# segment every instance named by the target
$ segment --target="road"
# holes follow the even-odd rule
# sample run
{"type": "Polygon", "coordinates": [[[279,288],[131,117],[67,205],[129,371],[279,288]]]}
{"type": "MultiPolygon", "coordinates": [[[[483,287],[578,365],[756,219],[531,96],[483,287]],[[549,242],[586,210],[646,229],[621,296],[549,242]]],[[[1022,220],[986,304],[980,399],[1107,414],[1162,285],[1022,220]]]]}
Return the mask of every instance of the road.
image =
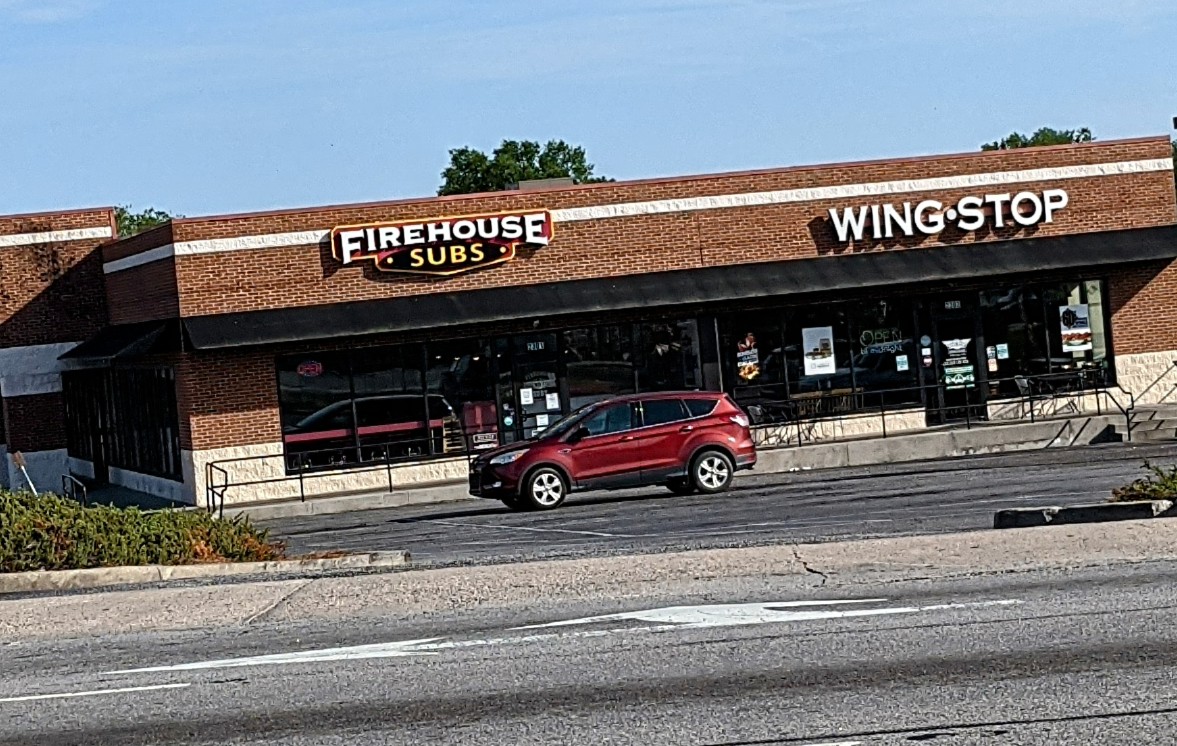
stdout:
{"type": "Polygon", "coordinates": [[[472,621],[456,611],[446,623],[384,625],[378,620],[287,625],[276,623],[206,630],[0,644],[0,744],[39,746],[103,744],[516,744],[694,746],[849,744],[873,746],[928,742],[950,746],[1167,743],[1177,731],[1177,697],[1171,687],[1177,656],[1177,562],[1065,571],[1045,571],[942,581],[907,581],[849,588],[799,587],[783,578],[748,586],[735,581],[722,592],[688,593],[674,603],[619,599],[541,619],[513,611],[472,621]]]}
{"type": "Polygon", "coordinates": [[[1177,446],[1110,445],[886,466],[875,466],[786,474],[741,476],[732,492],[718,497],[679,497],[661,489],[575,496],[556,512],[512,513],[496,502],[476,501],[262,522],[296,554],[334,550],[409,550],[418,565],[477,564],[763,544],[821,542],[873,537],[991,529],[994,511],[1005,507],[1104,501],[1113,489],[1143,475],[1141,462],[1147,457],[1165,465],[1177,461],[1177,446]]]}

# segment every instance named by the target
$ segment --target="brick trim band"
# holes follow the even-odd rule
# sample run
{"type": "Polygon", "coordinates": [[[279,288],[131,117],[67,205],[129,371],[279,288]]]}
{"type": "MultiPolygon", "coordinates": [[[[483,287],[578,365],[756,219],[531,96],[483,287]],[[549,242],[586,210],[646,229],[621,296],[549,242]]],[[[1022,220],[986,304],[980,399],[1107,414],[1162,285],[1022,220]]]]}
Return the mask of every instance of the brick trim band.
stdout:
{"type": "Polygon", "coordinates": [[[96,227],[18,234],[0,235],[0,248],[10,248],[29,245],[58,242],[113,238],[113,229],[109,225],[96,227]]]}
{"type": "MultiPolygon", "coordinates": [[[[638,202],[560,209],[551,211],[553,221],[560,223],[706,210],[748,207],[863,197],[938,191],[1051,181],[1128,175],[1173,170],[1173,158],[1161,158],[1070,166],[983,173],[946,177],[879,182],[638,202]]],[[[329,229],[179,242],[103,264],[104,272],[110,274],[176,256],[312,245],[328,241],[329,229]]]]}

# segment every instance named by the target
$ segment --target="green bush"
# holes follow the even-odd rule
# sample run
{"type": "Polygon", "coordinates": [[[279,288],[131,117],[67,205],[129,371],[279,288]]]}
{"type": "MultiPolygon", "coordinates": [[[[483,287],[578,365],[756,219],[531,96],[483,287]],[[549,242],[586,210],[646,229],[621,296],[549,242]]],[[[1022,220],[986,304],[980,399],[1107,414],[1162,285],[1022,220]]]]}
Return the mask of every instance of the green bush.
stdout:
{"type": "Polygon", "coordinates": [[[254,528],[245,517],[218,519],[204,511],[174,511],[148,512],[110,507],[84,507],[79,503],[53,495],[36,495],[0,491],[0,572],[72,569],[112,566],[162,564],[167,565],[233,561],[266,561],[284,558],[284,544],[269,540],[267,531],[254,528]]]}
{"type": "Polygon", "coordinates": [[[1150,500],[1177,500],[1177,465],[1166,469],[1154,466],[1146,460],[1143,468],[1150,473],[1146,476],[1138,479],[1126,486],[1114,489],[1111,502],[1126,502],[1150,500]]]}

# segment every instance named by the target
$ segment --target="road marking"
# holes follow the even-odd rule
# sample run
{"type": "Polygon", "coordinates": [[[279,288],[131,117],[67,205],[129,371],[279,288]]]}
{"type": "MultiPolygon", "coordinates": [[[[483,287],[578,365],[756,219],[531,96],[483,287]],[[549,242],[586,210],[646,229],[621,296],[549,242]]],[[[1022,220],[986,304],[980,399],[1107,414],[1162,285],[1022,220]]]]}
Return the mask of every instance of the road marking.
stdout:
{"type": "Polygon", "coordinates": [[[639,621],[672,625],[678,628],[702,628],[736,626],[903,614],[954,609],[975,608],[984,606],[1011,605],[1021,603],[1013,600],[914,607],[895,607],[867,609],[801,611],[791,610],[800,607],[808,607],[874,603],[882,603],[885,599],[861,600],[782,602],[666,607],[659,609],[604,615],[521,627],[516,629],[537,629],[581,625],[613,621],[639,621]]]}
{"type": "Polygon", "coordinates": [[[510,632],[553,628],[623,620],[651,622],[649,627],[619,627],[591,630],[564,630],[520,636],[464,640],[448,640],[432,638],[254,656],[112,671],[106,675],[118,675],[363,660],[436,655],[441,652],[472,648],[525,644],[546,641],[595,638],[617,635],[665,633],[702,628],[791,623],[808,621],[908,614],[932,611],[1014,605],[1021,601],[1008,600],[955,604],[839,610],[829,609],[812,611],[794,610],[810,607],[881,603],[887,599],[856,599],[852,600],[802,601],[674,607],[591,617],[513,628],[510,632]]]}
{"type": "Polygon", "coordinates": [[[0,699],[0,703],[11,703],[96,696],[140,692],[187,688],[191,683],[170,684],[89,691],[25,696],[0,699]]]}
{"type": "Polygon", "coordinates": [[[607,538],[637,538],[633,535],[551,528],[540,528],[504,525],[482,524],[470,524],[432,519],[420,519],[412,522],[421,522],[463,528],[511,530],[518,531],[545,533],[550,532],[607,538]]]}

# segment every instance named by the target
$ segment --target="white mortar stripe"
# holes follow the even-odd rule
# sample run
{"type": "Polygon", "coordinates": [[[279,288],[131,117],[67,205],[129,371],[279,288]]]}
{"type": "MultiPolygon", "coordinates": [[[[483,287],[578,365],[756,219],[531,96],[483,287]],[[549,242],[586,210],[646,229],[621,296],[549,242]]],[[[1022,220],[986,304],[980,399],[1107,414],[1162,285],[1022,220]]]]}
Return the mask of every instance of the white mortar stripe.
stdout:
{"type": "Polygon", "coordinates": [[[190,682],[159,685],[75,692],[25,696],[0,699],[0,703],[12,703],[84,697],[106,695],[187,688],[191,686],[190,682]]]}
{"type": "Polygon", "coordinates": [[[6,248],[46,243],[107,238],[113,237],[112,227],[106,226],[32,233],[5,235],[0,236],[0,248],[6,248]]]}
{"type": "MultiPolygon", "coordinates": [[[[972,174],[956,176],[879,182],[638,202],[551,210],[552,220],[559,223],[718,209],[747,207],[937,191],[1136,174],[1173,170],[1173,158],[1143,160],[972,174]]],[[[306,231],[179,242],[172,247],[161,247],[159,256],[147,257],[148,252],[106,264],[103,269],[109,274],[173,255],[180,256],[312,245],[327,241],[330,229],[306,231]]]]}

